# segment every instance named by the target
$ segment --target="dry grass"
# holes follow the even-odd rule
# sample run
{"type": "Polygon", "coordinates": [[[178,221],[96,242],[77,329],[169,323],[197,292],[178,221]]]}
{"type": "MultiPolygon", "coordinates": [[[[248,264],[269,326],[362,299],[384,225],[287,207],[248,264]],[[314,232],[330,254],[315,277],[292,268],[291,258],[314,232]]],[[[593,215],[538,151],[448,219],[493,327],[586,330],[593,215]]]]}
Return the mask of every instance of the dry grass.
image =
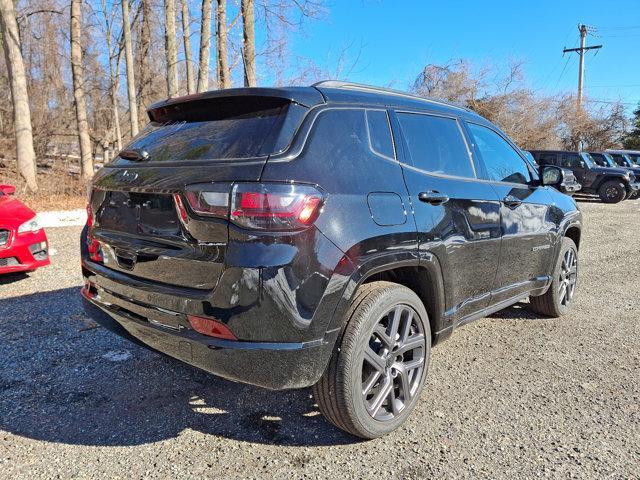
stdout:
{"type": "Polygon", "coordinates": [[[39,190],[35,193],[28,192],[24,180],[20,177],[14,164],[9,164],[5,161],[4,166],[0,166],[0,184],[10,184],[16,186],[16,195],[34,211],[67,210],[82,208],[86,207],[87,187],[85,182],[81,180],[77,174],[69,172],[70,162],[56,162],[47,166],[38,166],[37,179],[39,190]]]}

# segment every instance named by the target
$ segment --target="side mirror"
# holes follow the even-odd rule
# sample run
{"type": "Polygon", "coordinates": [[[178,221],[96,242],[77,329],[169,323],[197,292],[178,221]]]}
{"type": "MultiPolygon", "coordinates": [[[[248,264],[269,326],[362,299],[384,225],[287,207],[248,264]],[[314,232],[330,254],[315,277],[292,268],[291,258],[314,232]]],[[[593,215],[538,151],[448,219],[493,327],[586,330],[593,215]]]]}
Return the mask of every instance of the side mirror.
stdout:
{"type": "Polygon", "coordinates": [[[14,195],[15,191],[16,191],[16,187],[12,185],[0,185],[0,192],[5,195],[14,195]]]}
{"type": "Polygon", "coordinates": [[[556,166],[546,165],[541,168],[540,172],[540,176],[542,185],[549,186],[557,187],[561,185],[564,181],[564,172],[561,168],[556,166]]]}

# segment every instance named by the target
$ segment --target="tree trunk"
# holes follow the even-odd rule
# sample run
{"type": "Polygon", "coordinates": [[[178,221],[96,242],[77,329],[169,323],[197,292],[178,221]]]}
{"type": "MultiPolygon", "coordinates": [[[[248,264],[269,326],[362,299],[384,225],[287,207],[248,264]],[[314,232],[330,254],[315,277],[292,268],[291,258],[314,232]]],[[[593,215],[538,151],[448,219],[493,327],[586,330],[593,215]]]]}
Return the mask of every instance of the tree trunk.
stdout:
{"type": "MultiPolygon", "coordinates": [[[[108,56],[108,67],[110,84],[110,95],[112,106],[113,126],[112,135],[112,139],[116,144],[119,152],[122,149],[118,102],[117,96],[119,80],[119,67],[121,51],[119,47],[116,59],[116,64],[115,73],[113,68],[112,33],[112,20],[107,12],[106,1],[102,0],[101,4],[105,17],[105,33],[108,56]]],[[[109,144],[109,158],[111,153],[109,144]]]]}
{"type": "Polygon", "coordinates": [[[189,9],[187,0],[182,0],[182,16],[183,38],[183,43],[185,58],[187,85],[187,91],[189,95],[195,93],[195,80],[193,76],[193,70],[190,39],[190,20],[189,9]]]}
{"type": "Polygon", "coordinates": [[[145,114],[146,108],[151,102],[152,92],[151,93],[152,83],[152,72],[150,55],[151,43],[151,19],[152,13],[151,0],[141,0],[142,19],[140,25],[140,31],[138,51],[138,97],[138,111],[140,112],[142,123],[146,123],[147,119],[145,114]]]}
{"type": "Polygon", "coordinates": [[[255,46],[255,39],[254,0],[241,0],[241,11],[243,22],[243,52],[244,74],[244,85],[248,87],[252,87],[256,86],[255,46]]]}
{"type": "Polygon", "coordinates": [[[116,59],[115,76],[114,74],[112,89],[111,93],[112,99],[114,122],[114,134],[117,147],[118,151],[122,150],[122,138],[120,122],[118,103],[118,96],[117,94],[119,86],[120,59],[121,57],[120,52],[119,52],[116,59]]]}
{"type": "Polygon", "coordinates": [[[217,50],[218,64],[217,66],[218,88],[224,89],[231,87],[231,83],[230,72],[228,63],[227,44],[227,35],[228,33],[226,19],[226,6],[227,0],[217,0],[217,13],[216,17],[217,27],[216,31],[217,41],[217,50]]]}
{"type": "Polygon", "coordinates": [[[201,31],[200,40],[199,63],[198,84],[197,89],[199,93],[208,90],[208,81],[209,67],[211,32],[211,0],[202,0],[201,19],[201,31]]]}
{"type": "Polygon", "coordinates": [[[0,31],[2,37],[13,105],[17,163],[19,173],[24,179],[29,190],[33,192],[37,191],[36,174],[36,161],[33,140],[30,109],[25,71],[20,45],[20,41],[13,0],[0,0],[0,31]]]}
{"type": "Polygon", "coordinates": [[[74,100],[75,106],[81,162],[80,163],[82,178],[89,180],[93,175],[93,164],[86,105],[84,86],[84,72],[82,62],[82,47],[81,43],[82,23],[82,0],[72,0],[71,7],[71,25],[70,29],[71,47],[71,60],[74,100]]]}
{"type": "Polygon", "coordinates": [[[176,30],[176,15],[175,0],[164,0],[165,26],[165,45],[168,94],[169,98],[178,97],[177,53],[176,30]]]}
{"type": "Polygon", "coordinates": [[[129,7],[128,0],[121,0],[122,10],[122,15],[124,44],[125,50],[126,73],[129,107],[131,130],[131,137],[138,135],[138,112],[136,96],[134,69],[134,63],[132,47],[129,7]]]}

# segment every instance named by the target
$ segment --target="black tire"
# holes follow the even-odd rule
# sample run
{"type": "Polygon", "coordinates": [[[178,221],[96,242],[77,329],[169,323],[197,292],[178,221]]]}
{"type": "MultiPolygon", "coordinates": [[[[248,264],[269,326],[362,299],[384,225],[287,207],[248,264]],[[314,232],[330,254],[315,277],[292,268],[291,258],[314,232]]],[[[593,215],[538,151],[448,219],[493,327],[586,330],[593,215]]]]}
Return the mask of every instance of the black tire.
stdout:
{"type": "Polygon", "coordinates": [[[578,274],[578,251],[574,242],[565,236],[553,273],[553,280],[546,293],[540,296],[530,297],[530,307],[533,311],[547,316],[556,318],[565,314],[569,311],[574,294],[577,286],[578,274]],[[575,262],[567,259],[567,257],[574,258],[575,262]],[[569,263],[568,268],[564,267],[569,263]],[[569,272],[567,277],[567,268],[569,272]]]}
{"type": "Polygon", "coordinates": [[[386,435],[403,424],[417,403],[425,381],[429,364],[431,341],[431,334],[427,312],[422,302],[414,292],[401,285],[388,282],[373,282],[362,286],[357,293],[346,315],[346,324],[325,372],[313,389],[313,393],[321,412],[327,420],[337,427],[357,437],[371,439],[386,435]],[[389,352],[388,345],[395,345],[389,352]],[[395,324],[397,333],[392,332],[395,324]],[[415,344],[410,350],[403,350],[415,344]],[[366,376],[367,386],[363,384],[366,376]]]}
{"type": "Polygon", "coordinates": [[[618,203],[626,198],[627,193],[625,185],[621,182],[614,180],[610,180],[604,182],[598,189],[598,194],[602,202],[607,203],[618,203]]]}

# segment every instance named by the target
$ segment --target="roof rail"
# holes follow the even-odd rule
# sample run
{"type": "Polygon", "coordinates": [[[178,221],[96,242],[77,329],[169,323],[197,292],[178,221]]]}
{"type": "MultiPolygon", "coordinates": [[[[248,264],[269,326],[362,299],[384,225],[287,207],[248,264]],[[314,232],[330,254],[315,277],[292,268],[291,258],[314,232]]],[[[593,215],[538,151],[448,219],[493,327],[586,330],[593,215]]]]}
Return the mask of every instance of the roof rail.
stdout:
{"type": "Polygon", "coordinates": [[[392,89],[338,80],[323,80],[313,84],[312,87],[319,87],[358,90],[399,96],[426,101],[432,103],[460,109],[467,111],[471,111],[470,109],[462,105],[451,102],[415,95],[410,93],[392,89]]]}

